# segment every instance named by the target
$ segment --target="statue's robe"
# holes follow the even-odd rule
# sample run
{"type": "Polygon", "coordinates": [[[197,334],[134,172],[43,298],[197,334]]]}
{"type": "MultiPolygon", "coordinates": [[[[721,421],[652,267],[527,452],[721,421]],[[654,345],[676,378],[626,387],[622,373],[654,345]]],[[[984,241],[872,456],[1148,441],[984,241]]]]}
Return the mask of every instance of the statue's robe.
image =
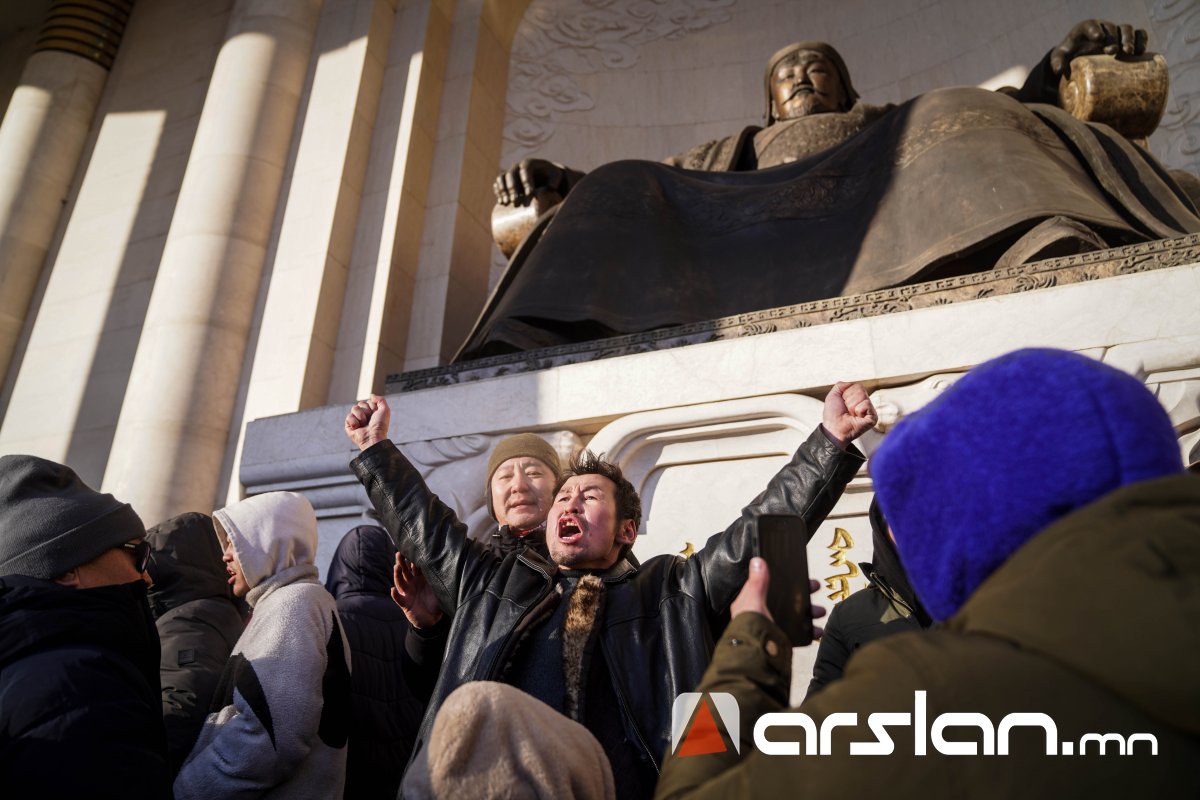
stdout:
{"type": "Polygon", "coordinates": [[[1049,220],[1076,226],[1093,247],[1115,246],[1200,232],[1196,206],[1154,158],[1106,126],[1081,123],[1053,105],[1023,104],[1006,95],[973,88],[935,90],[898,106],[810,116],[699,147],[673,162],[717,172],[639,161],[615,162],[596,169],[578,183],[543,230],[536,230],[520,247],[456,360],[621,335],[989,269],[1020,239],[1049,220]]]}

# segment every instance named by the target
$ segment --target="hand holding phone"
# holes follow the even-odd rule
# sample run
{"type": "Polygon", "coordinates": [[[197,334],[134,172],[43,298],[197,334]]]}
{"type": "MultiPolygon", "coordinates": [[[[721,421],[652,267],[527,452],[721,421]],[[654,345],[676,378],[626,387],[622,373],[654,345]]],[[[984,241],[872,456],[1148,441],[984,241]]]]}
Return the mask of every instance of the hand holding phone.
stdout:
{"type": "Polygon", "coordinates": [[[767,562],[770,578],[766,601],[767,608],[776,623],[788,636],[795,646],[807,645],[813,641],[812,613],[806,551],[808,539],[806,525],[801,517],[790,515],[759,515],[754,520],[758,555],[767,562]]]}

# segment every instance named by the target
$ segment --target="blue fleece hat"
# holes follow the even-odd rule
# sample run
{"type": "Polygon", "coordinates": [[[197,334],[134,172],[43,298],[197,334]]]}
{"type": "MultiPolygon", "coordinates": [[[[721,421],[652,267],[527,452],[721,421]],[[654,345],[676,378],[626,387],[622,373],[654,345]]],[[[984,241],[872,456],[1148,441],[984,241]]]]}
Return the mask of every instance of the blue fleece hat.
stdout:
{"type": "Polygon", "coordinates": [[[1058,349],[1022,349],[977,366],[923,409],[902,421],[886,439],[869,464],[876,494],[894,534],[901,558],[916,592],[935,620],[953,616],[976,588],[1014,552],[1052,522],[1127,484],[1180,472],[1183,468],[1179,445],[1167,413],[1140,380],[1090,358],[1058,349]]]}

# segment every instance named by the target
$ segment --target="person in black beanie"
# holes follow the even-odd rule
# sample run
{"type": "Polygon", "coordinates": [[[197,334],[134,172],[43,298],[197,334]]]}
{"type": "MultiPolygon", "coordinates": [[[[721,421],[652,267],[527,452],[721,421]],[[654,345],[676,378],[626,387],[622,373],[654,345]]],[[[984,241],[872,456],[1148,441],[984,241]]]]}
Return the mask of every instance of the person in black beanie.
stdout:
{"type": "Polygon", "coordinates": [[[930,628],[932,620],[912,589],[877,501],[872,499],[868,514],[872,529],[874,550],[871,564],[865,562],[858,565],[870,583],[835,606],[824,629],[808,690],[809,696],[841,677],[850,658],[862,645],[893,634],[930,628]]]}
{"type": "Polygon", "coordinates": [[[86,486],[70,468],[32,455],[0,456],[0,709],[0,772],[6,797],[170,798],[171,794],[161,709],[159,675],[159,641],[147,601],[145,568],[149,553],[142,522],[130,506],[86,486]]]}

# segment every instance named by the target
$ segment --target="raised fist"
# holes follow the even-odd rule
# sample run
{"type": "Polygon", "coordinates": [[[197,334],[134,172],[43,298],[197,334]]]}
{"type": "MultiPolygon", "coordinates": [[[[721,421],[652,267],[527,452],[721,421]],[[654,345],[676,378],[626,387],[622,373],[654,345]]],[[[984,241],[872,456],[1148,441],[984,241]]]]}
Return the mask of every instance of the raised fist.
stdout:
{"type": "Polygon", "coordinates": [[[361,450],[365,450],[377,442],[387,438],[390,421],[390,409],[385,398],[377,395],[372,395],[366,400],[358,401],[350,410],[345,420],[344,429],[348,437],[361,450]]]}
{"type": "Polygon", "coordinates": [[[856,439],[877,424],[878,416],[863,386],[857,383],[838,382],[832,387],[825,400],[822,421],[826,431],[843,446],[856,439]]]}

